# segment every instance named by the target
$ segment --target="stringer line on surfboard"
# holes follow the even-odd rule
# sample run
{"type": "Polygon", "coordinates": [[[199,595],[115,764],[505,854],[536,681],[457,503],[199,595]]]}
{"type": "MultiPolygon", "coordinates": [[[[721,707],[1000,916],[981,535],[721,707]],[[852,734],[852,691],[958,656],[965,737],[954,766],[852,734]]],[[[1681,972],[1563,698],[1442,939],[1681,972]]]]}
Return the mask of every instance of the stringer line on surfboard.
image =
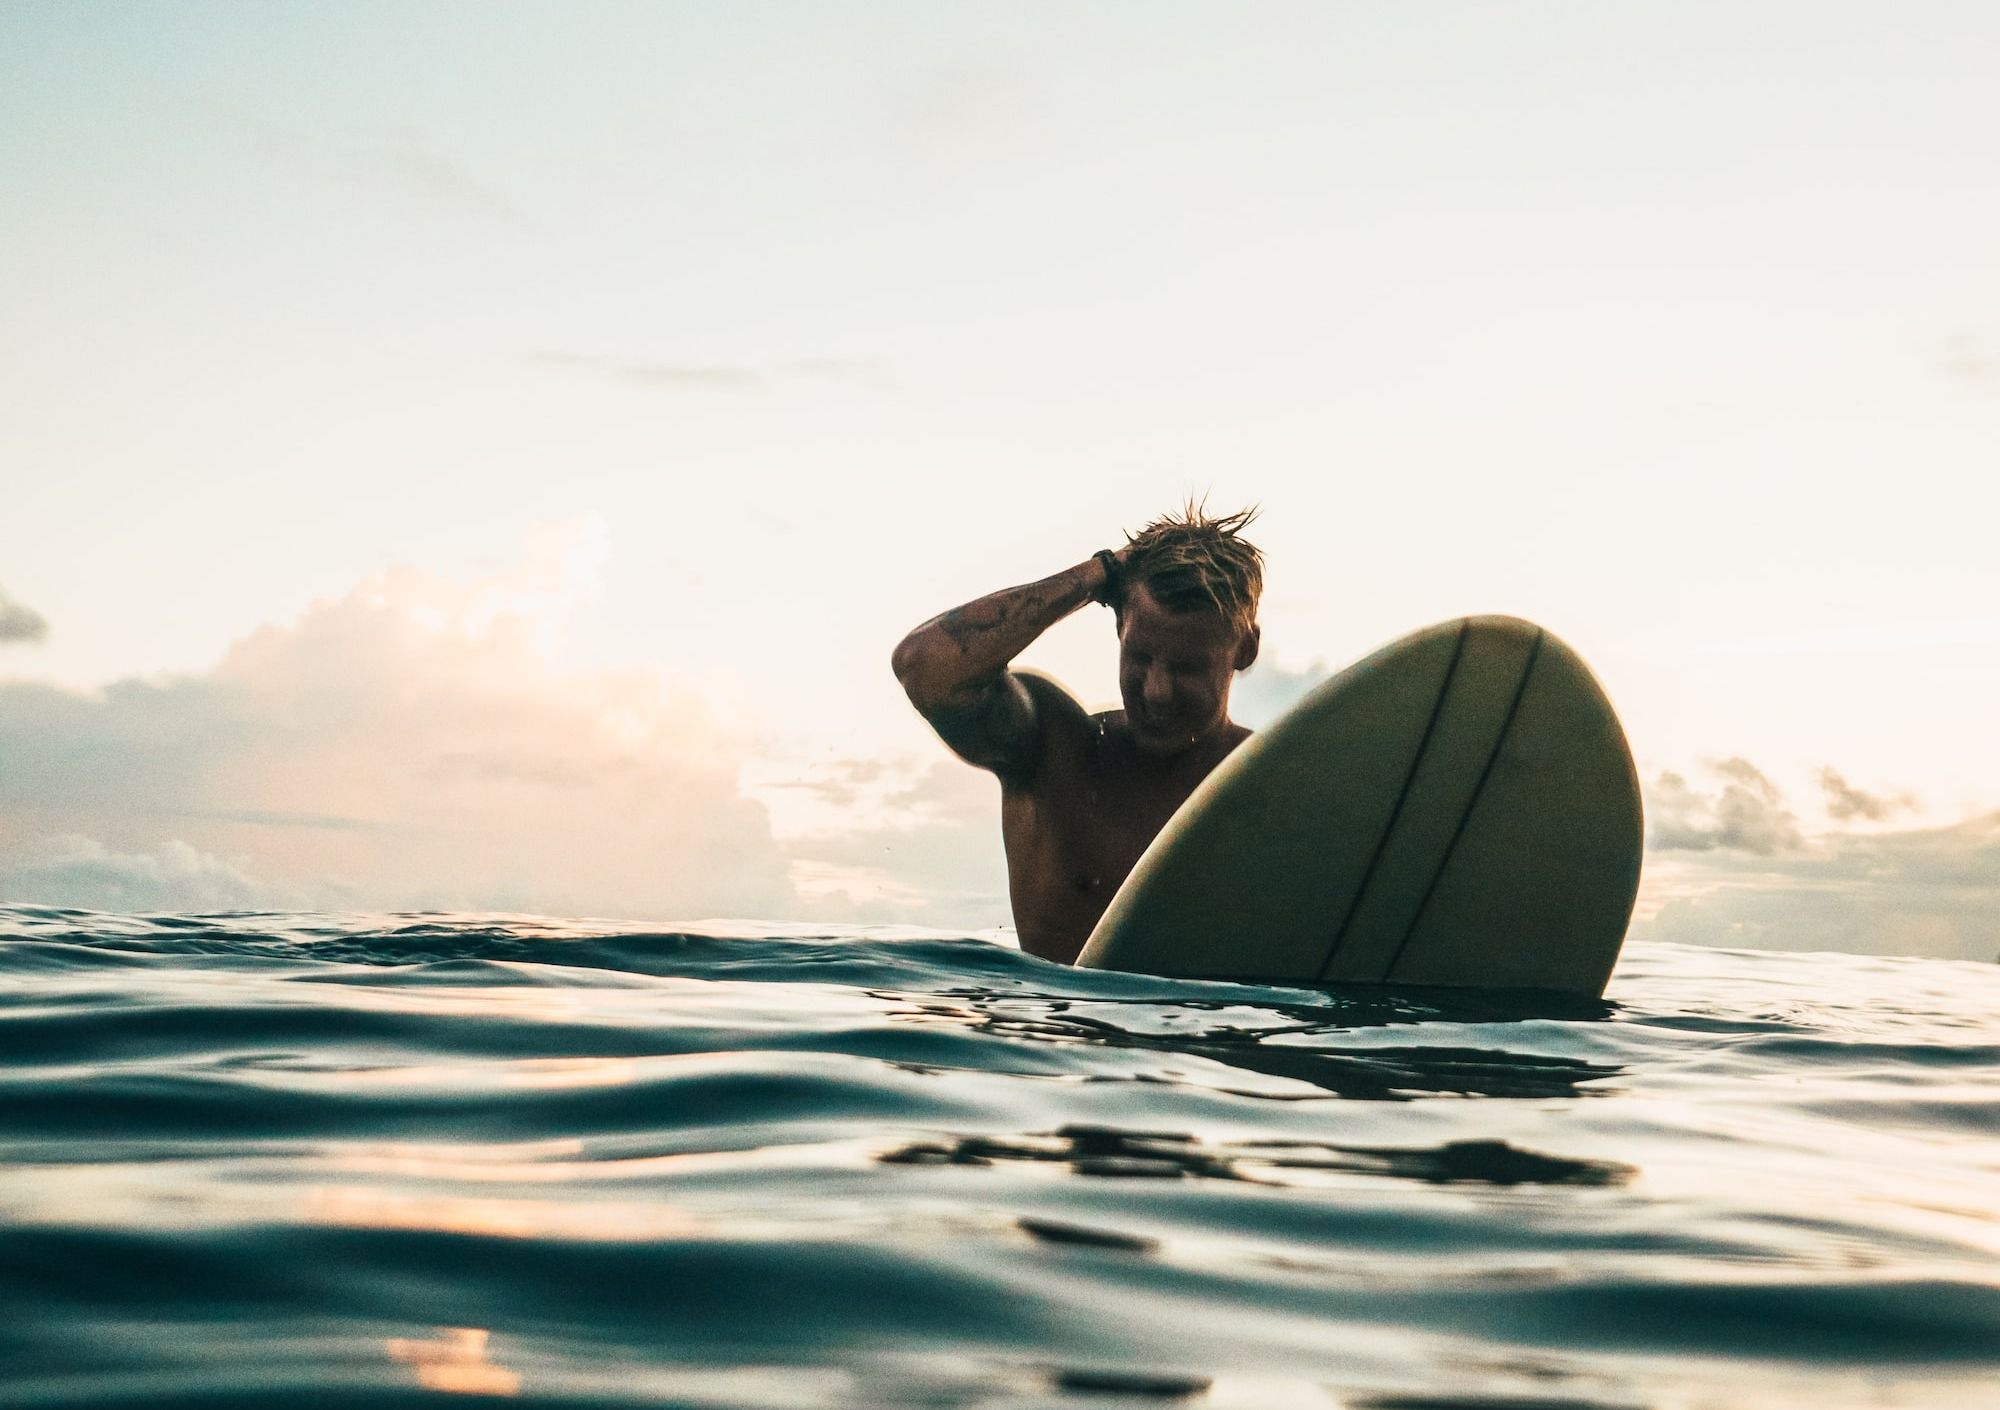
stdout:
{"type": "Polygon", "coordinates": [[[1441,682],[1424,731],[1413,755],[1401,790],[1378,839],[1366,870],[1352,896],[1320,967],[1318,977],[1323,980],[1343,946],[1354,917],[1358,914],[1396,829],[1413,785],[1440,721],[1463,655],[1471,620],[1462,618],[1454,643],[1453,653],[1441,682]]]}
{"type": "Polygon", "coordinates": [[[1385,970],[1384,978],[1393,978],[1404,951],[1420,925],[1440,881],[1449,867],[1454,853],[1473,816],[1480,798],[1508,739],[1547,634],[1544,629],[1537,628],[1534,640],[1529,650],[1502,724],[1481,773],[1450,840],[1385,970]]]}

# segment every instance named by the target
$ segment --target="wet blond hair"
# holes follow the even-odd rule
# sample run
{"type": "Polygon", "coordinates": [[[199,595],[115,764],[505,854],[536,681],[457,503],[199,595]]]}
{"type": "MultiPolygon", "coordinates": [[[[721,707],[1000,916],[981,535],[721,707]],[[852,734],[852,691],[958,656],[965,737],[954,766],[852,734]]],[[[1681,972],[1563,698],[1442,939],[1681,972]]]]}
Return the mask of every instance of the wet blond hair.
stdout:
{"type": "Polygon", "coordinates": [[[1142,583],[1161,605],[1175,612],[1208,611],[1219,613],[1241,632],[1253,629],[1263,582],[1263,554],[1240,534],[1257,515],[1255,507],[1213,519],[1207,516],[1204,503],[1190,499],[1178,514],[1169,513],[1129,536],[1116,599],[1111,603],[1122,619],[1125,594],[1142,583]]]}

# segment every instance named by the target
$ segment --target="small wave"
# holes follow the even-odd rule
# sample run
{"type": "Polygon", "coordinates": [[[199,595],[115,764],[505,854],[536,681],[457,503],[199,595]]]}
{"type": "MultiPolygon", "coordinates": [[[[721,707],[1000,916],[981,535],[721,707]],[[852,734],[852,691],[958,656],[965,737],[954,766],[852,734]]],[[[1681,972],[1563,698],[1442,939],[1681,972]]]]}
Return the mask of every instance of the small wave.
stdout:
{"type": "Polygon", "coordinates": [[[1235,985],[1069,970],[985,939],[906,930],[744,924],[661,927],[502,916],[118,915],[8,906],[0,923],[0,1403],[38,1405],[434,1404],[440,1392],[566,1406],[1302,1405],[1402,1407],[1966,1406],[2000,1370],[2000,1169],[1993,1146],[2000,977],[1978,966],[1635,945],[1605,1003],[1433,990],[1235,985]]]}

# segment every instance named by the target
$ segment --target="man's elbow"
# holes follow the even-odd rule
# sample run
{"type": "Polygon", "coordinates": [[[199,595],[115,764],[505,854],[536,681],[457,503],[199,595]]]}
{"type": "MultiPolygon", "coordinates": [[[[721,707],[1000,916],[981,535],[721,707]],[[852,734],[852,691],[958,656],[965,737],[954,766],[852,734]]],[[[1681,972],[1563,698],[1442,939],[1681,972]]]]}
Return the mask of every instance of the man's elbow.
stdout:
{"type": "Polygon", "coordinates": [[[920,712],[937,699],[935,664],[932,654],[919,631],[906,636],[893,650],[890,667],[912,703],[920,712]]]}

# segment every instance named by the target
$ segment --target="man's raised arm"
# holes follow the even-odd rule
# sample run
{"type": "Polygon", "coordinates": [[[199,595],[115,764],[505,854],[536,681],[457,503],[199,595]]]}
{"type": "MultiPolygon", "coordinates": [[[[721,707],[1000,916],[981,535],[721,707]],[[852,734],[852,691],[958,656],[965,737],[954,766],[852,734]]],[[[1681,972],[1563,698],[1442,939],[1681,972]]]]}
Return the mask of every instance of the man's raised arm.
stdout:
{"type": "Polygon", "coordinates": [[[1042,580],[992,593],[931,619],[910,632],[892,653],[892,668],[911,701],[951,749],[966,761],[1009,779],[1031,773],[1040,748],[1036,698],[1006,669],[1009,663],[1054,624],[1090,602],[1103,600],[1112,572],[1100,555],[1042,580]]]}

